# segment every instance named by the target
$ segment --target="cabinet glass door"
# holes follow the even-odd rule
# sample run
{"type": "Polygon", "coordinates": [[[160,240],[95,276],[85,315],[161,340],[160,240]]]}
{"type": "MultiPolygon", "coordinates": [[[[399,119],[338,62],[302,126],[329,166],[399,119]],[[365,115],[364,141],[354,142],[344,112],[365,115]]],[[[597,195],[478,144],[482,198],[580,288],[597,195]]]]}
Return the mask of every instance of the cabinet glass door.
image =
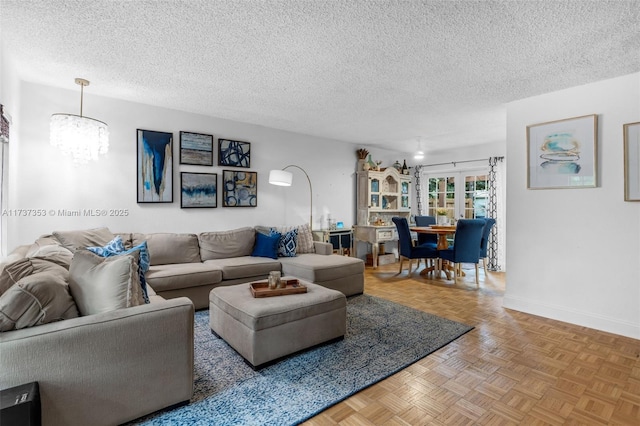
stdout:
{"type": "Polygon", "coordinates": [[[369,204],[370,208],[380,208],[380,181],[377,179],[370,179],[370,186],[369,190],[370,194],[369,204]]]}

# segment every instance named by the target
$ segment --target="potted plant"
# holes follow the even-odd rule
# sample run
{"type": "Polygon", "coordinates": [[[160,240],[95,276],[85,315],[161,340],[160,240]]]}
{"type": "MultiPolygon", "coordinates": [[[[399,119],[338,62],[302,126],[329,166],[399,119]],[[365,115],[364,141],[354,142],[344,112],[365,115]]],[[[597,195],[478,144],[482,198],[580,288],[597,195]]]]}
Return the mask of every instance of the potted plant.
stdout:
{"type": "Polygon", "coordinates": [[[436,209],[437,219],[437,223],[440,225],[446,225],[449,223],[449,219],[447,215],[448,211],[446,208],[438,208],[436,209]]]}

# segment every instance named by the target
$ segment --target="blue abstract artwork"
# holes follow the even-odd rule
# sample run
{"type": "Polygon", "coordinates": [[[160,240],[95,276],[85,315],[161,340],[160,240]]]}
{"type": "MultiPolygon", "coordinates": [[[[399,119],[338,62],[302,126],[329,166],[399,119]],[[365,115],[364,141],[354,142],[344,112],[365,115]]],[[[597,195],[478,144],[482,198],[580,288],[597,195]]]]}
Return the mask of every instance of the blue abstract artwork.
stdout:
{"type": "Polygon", "coordinates": [[[137,203],[173,203],[173,134],[170,133],[137,129],[137,203]]]}
{"type": "Polygon", "coordinates": [[[223,207],[257,207],[257,172],[251,172],[223,170],[223,207]]]}
{"type": "Polygon", "coordinates": [[[181,131],[180,134],[180,164],[201,165],[213,166],[213,135],[181,131]]]}
{"type": "Polygon", "coordinates": [[[242,167],[249,168],[250,166],[250,144],[251,143],[224,139],[219,139],[219,165],[222,166],[242,167]]]}
{"type": "Polygon", "coordinates": [[[217,174],[213,173],[199,173],[181,172],[181,208],[213,208],[217,207],[217,174]]]}

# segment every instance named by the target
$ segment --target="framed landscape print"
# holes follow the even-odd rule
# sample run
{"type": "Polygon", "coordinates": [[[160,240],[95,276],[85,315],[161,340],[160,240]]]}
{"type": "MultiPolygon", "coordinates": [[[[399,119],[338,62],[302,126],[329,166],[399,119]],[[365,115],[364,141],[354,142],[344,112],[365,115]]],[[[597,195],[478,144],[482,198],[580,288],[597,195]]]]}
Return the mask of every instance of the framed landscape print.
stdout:
{"type": "Polygon", "coordinates": [[[219,139],[218,144],[219,157],[218,164],[222,166],[242,167],[246,168],[250,168],[250,143],[225,139],[219,139]]]}
{"type": "Polygon", "coordinates": [[[196,133],[192,132],[180,131],[180,164],[213,166],[213,135],[196,133]]]}
{"type": "Polygon", "coordinates": [[[257,207],[257,172],[236,171],[230,170],[224,170],[222,175],[223,193],[223,199],[222,203],[223,207],[257,207]]]}
{"type": "Polygon", "coordinates": [[[173,133],[137,129],[137,203],[173,203],[173,133]]]}
{"type": "Polygon", "coordinates": [[[577,188],[591,188],[596,187],[597,181],[597,114],[589,115],[527,126],[527,165],[528,171],[527,188],[532,189],[577,188]]]}
{"type": "Polygon", "coordinates": [[[623,124],[624,142],[624,181],[625,201],[640,201],[640,122],[623,124]]]}
{"type": "Polygon", "coordinates": [[[217,208],[217,174],[213,173],[201,173],[181,172],[181,208],[217,208]]]}

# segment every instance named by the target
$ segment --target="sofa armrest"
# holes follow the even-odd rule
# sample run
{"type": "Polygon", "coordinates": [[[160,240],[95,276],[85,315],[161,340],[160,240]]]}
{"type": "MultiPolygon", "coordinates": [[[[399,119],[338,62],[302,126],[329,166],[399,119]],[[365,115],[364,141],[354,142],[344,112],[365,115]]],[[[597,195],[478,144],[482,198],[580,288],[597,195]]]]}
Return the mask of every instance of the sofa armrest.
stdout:
{"type": "Polygon", "coordinates": [[[194,325],[194,306],[188,298],[183,297],[100,314],[76,318],[15,331],[0,333],[0,388],[7,388],[34,381],[39,382],[43,425],[97,425],[120,424],[177,403],[189,400],[193,393],[194,325]]]}
{"type": "Polygon", "coordinates": [[[333,245],[330,243],[315,241],[314,242],[314,249],[316,254],[326,255],[330,255],[333,254],[333,245]]]}

